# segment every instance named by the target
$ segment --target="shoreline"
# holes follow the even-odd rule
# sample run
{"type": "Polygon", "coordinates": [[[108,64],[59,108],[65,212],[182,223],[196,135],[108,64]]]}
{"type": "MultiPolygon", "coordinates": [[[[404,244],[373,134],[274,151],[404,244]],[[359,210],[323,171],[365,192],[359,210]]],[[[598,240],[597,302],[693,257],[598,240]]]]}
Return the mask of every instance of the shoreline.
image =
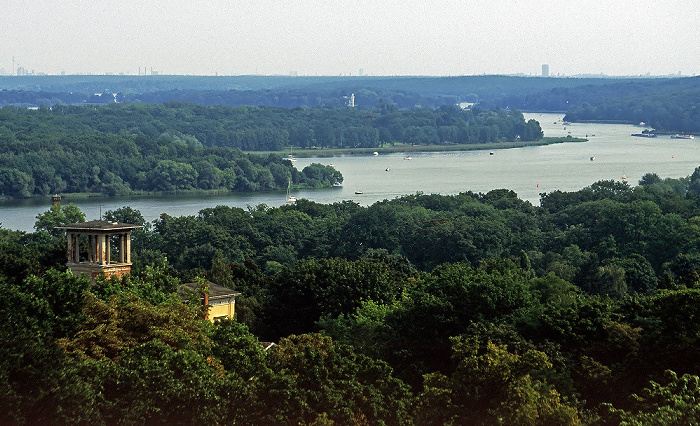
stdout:
{"type": "MultiPolygon", "coordinates": [[[[465,151],[484,150],[489,150],[518,148],[532,146],[543,146],[557,143],[578,142],[585,142],[589,140],[585,138],[569,137],[543,137],[541,140],[533,141],[493,142],[489,143],[467,144],[437,145],[398,145],[370,148],[337,148],[299,149],[294,151],[294,156],[300,158],[329,157],[343,155],[371,155],[375,152],[381,153],[400,153],[465,151]]],[[[280,153],[282,151],[246,151],[246,153],[257,155],[266,155],[280,153]]]]}

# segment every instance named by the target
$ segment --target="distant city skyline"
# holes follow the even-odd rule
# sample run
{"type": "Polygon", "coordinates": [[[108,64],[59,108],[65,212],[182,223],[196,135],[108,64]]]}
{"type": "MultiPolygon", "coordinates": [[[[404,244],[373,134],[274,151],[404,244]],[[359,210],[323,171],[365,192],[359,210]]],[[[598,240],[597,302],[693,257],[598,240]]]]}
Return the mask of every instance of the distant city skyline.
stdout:
{"type": "Polygon", "coordinates": [[[0,74],[16,74],[20,68],[30,74],[152,74],[211,75],[428,75],[441,76],[494,74],[542,76],[542,64],[549,64],[549,76],[601,75],[616,76],[700,75],[700,1],[655,2],[624,0],[616,2],[564,0],[442,1],[342,1],[223,0],[167,2],[163,0],[139,1],[74,0],[65,2],[6,0],[0,19],[0,74]]]}

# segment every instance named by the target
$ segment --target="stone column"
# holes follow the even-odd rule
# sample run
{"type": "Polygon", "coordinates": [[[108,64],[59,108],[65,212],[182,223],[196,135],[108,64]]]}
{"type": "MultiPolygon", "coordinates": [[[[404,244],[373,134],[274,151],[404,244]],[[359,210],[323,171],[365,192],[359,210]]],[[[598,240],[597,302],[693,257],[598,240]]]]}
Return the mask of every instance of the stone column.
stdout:
{"type": "Polygon", "coordinates": [[[109,234],[108,234],[104,236],[105,242],[106,263],[106,264],[110,264],[111,262],[111,239],[109,234]]]}
{"type": "Polygon", "coordinates": [[[131,239],[130,241],[131,236],[131,232],[127,232],[129,233],[125,234],[126,238],[125,243],[125,253],[126,263],[130,264],[131,262],[131,252],[130,254],[131,246],[131,239]]]}
{"type": "Polygon", "coordinates": [[[125,248],[126,234],[119,234],[119,245],[118,243],[119,251],[119,261],[120,263],[124,263],[126,262],[125,253],[126,252],[125,248]]]}
{"type": "Polygon", "coordinates": [[[67,233],[67,263],[75,263],[73,259],[74,255],[73,246],[73,241],[74,235],[71,233],[67,233]]]}
{"type": "Polygon", "coordinates": [[[94,236],[97,238],[97,263],[102,264],[104,264],[104,246],[103,248],[104,242],[104,238],[101,238],[101,236],[97,235],[94,236]]]}
{"type": "Polygon", "coordinates": [[[109,253],[108,247],[108,243],[107,236],[105,235],[100,235],[99,237],[102,244],[102,264],[104,265],[108,264],[108,256],[109,258],[108,251],[109,253]]]}

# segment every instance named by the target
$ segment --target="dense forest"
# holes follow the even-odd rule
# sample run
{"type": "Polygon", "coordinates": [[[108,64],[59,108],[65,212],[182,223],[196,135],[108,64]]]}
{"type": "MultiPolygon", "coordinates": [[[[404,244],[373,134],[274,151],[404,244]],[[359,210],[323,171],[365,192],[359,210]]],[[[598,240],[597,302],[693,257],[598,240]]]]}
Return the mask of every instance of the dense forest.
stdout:
{"type": "Polygon", "coordinates": [[[700,167],[685,179],[663,179],[650,172],[634,188],[623,182],[601,181],[575,192],[545,193],[538,208],[507,190],[451,195],[414,194],[363,207],[349,201],[326,205],[304,200],[283,207],[209,208],[195,216],[173,217],[164,214],[152,223],[145,223],[140,213],[126,206],[106,213],[105,219],[144,225],[133,235],[134,273],[119,280],[101,280],[95,285],[64,271],[65,238],[54,226],[84,218],[75,206],[55,207],[37,217],[36,233],[0,229],[0,334],[0,423],[143,424],[164,423],[251,424],[528,424],[532,425],[693,424],[700,422],[700,326],[697,320],[700,295],[700,167]],[[241,292],[235,321],[204,322],[200,304],[182,301],[174,295],[179,283],[208,280],[241,292]],[[260,341],[277,343],[266,350],[260,341]]]}
{"type": "Polygon", "coordinates": [[[601,101],[593,104],[586,102],[574,108],[567,112],[565,119],[570,121],[612,120],[636,124],[642,122],[656,130],[687,133],[700,132],[700,80],[697,80],[696,88],[679,91],[668,91],[652,93],[645,95],[635,95],[601,101]]]}
{"type": "Polygon", "coordinates": [[[388,105],[373,109],[351,108],[303,108],[206,106],[190,103],[168,102],[164,104],[113,104],[106,106],[81,106],[59,105],[32,110],[18,107],[3,107],[0,111],[0,196],[18,198],[64,192],[93,192],[111,195],[140,191],[173,191],[194,189],[248,191],[286,189],[290,181],[296,187],[331,186],[342,182],[341,173],[331,167],[314,164],[299,172],[281,155],[248,155],[240,151],[286,151],[289,147],[312,148],[371,148],[398,143],[413,145],[498,142],[519,140],[528,141],[542,139],[541,127],[535,120],[525,121],[521,113],[514,110],[463,110],[453,106],[404,110],[388,105]]]}
{"type": "Polygon", "coordinates": [[[515,108],[530,111],[569,111],[586,103],[594,104],[634,97],[642,99],[651,99],[664,93],[683,92],[697,90],[700,86],[700,77],[687,77],[683,78],[640,78],[628,79],[622,78],[597,80],[593,79],[580,79],[580,85],[566,85],[562,84],[556,87],[531,92],[515,91],[510,93],[505,91],[499,96],[483,102],[483,107],[515,108]]]}

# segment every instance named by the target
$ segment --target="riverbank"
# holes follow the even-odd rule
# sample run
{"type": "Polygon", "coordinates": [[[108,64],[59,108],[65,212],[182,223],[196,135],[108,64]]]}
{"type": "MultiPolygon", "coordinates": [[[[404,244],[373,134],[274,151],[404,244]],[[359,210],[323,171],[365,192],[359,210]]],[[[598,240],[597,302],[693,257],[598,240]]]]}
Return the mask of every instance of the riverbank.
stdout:
{"type": "MultiPolygon", "coordinates": [[[[469,144],[431,145],[417,145],[397,144],[389,146],[370,148],[337,148],[295,149],[294,156],[301,158],[324,157],[330,157],[342,155],[372,155],[375,151],[379,154],[402,153],[429,152],[442,152],[488,150],[518,148],[532,146],[541,146],[567,142],[585,142],[589,139],[570,137],[546,137],[536,141],[522,141],[469,144]]],[[[279,153],[279,151],[254,151],[246,153],[264,155],[279,153]]]]}
{"type": "MultiPolygon", "coordinates": [[[[104,193],[83,192],[79,193],[61,193],[61,202],[69,202],[81,200],[106,199],[111,199],[117,197],[142,197],[165,196],[180,196],[209,195],[214,196],[228,194],[234,191],[222,189],[207,190],[201,189],[194,189],[190,190],[166,191],[134,191],[127,193],[122,193],[111,195],[104,193]]],[[[16,201],[25,200],[42,200],[51,199],[51,196],[34,195],[30,197],[19,199],[15,199],[4,197],[0,197],[0,202],[16,201]]]]}
{"type": "MultiPolygon", "coordinates": [[[[136,191],[111,195],[104,193],[61,193],[61,203],[64,204],[81,201],[89,201],[110,200],[122,198],[125,199],[144,199],[156,197],[182,198],[211,197],[240,194],[281,194],[285,191],[281,189],[248,192],[246,191],[237,191],[225,189],[213,189],[209,190],[199,189],[192,189],[190,190],[164,191],[136,191]]],[[[45,196],[35,195],[27,198],[19,198],[15,199],[6,197],[0,197],[0,204],[7,203],[23,203],[28,205],[37,204],[45,204],[47,200],[51,201],[52,196],[45,196]]],[[[321,190],[334,188],[336,186],[311,187],[299,185],[292,185],[291,189],[295,191],[302,190],[321,190]]]]}

